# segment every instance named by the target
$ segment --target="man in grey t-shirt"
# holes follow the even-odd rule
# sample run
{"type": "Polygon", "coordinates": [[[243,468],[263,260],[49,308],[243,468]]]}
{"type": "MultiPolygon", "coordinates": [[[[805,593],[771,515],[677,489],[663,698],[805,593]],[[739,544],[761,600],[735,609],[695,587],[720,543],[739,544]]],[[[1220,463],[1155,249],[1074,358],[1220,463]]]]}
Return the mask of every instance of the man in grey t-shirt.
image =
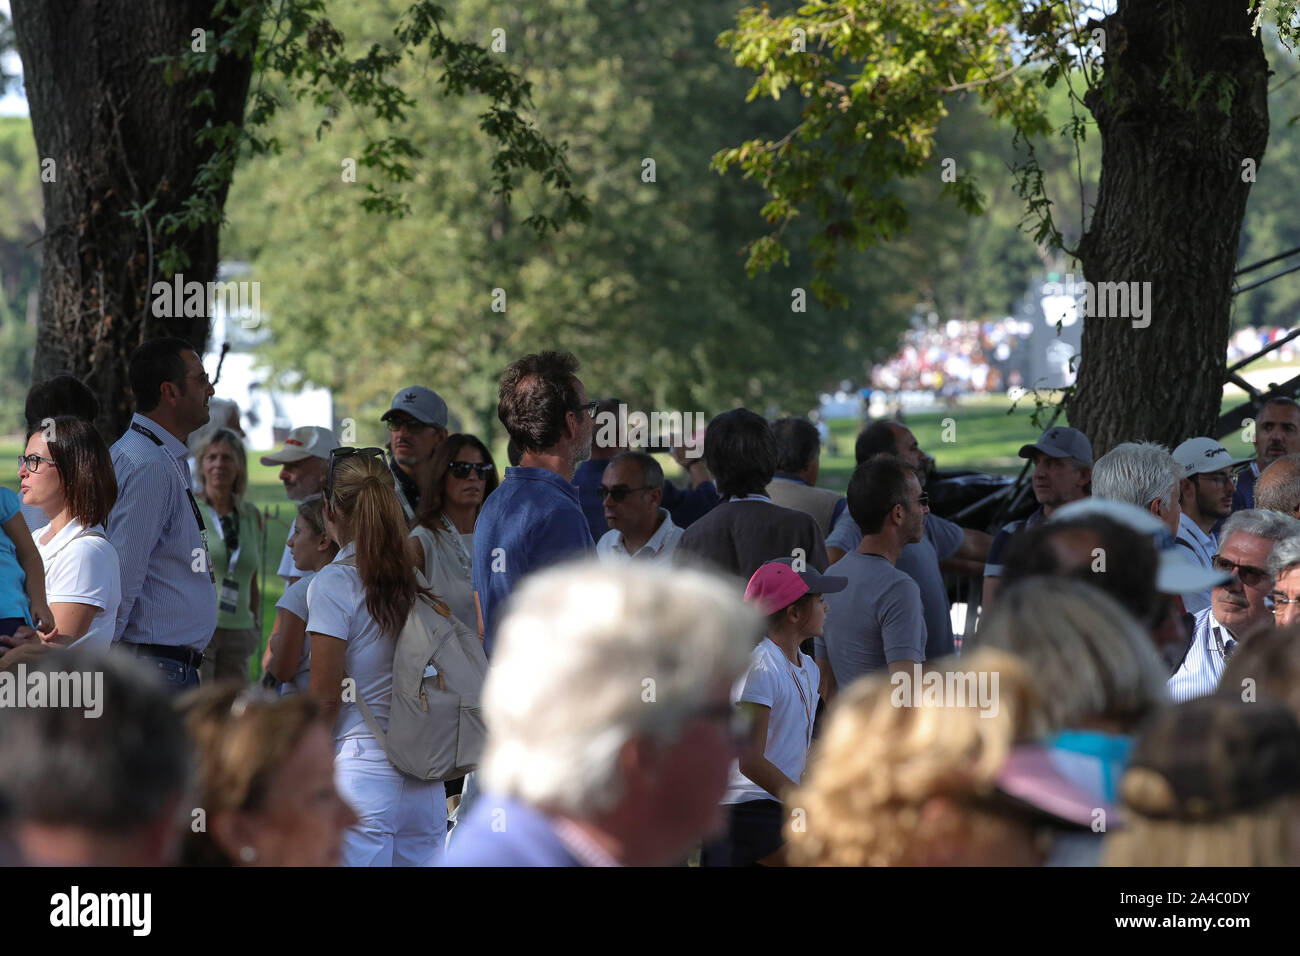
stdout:
{"type": "MultiPolygon", "coordinates": [[[[927,632],[926,655],[931,660],[953,653],[954,646],[948,593],[940,561],[955,562],[948,570],[977,574],[982,570],[991,538],[982,532],[966,528],[933,514],[927,514],[923,539],[904,546],[895,566],[915,581],[919,587],[927,632]]],[[[879,421],[869,425],[859,437],[855,450],[859,465],[882,453],[896,455],[923,475],[926,457],[913,433],[900,423],[879,421]]],[[[836,561],[845,554],[856,551],[862,539],[862,532],[847,509],[837,520],[825,543],[830,560],[836,561]]]]}
{"type": "Polygon", "coordinates": [[[844,591],[827,597],[828,614],[822,637],[816,641],[815,657],[824,674],[830,671],[828,701],[838,685],[845,686],[861,675],[926,661],[927,633],[919,589],[915,581],[896,566],[904,545],[922,540],[928,503],[913,468],[892,455],[878,455],[855,469],[848,488],[848,507],[855,521],[865,532],[856,550],[848,553],[832,566],[835,574],[850,580],[844,591]]]}

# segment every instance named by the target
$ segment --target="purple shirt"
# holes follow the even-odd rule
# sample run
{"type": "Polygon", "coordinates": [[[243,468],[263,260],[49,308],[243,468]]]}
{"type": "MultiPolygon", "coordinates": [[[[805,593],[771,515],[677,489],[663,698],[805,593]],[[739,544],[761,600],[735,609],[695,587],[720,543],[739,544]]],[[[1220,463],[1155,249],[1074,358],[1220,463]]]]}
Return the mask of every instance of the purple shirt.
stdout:
{"type": "Polygon", "coordinates": [[[473,586],[478,595],[484,623],[484,653],[491,655],[496,629],[506,598],[529,572],[569,559],[593,553],[595,546],[575,486],[551,470],[528,467],[507,467],[503,482],[486,500],[474,528],[473,586]]]}

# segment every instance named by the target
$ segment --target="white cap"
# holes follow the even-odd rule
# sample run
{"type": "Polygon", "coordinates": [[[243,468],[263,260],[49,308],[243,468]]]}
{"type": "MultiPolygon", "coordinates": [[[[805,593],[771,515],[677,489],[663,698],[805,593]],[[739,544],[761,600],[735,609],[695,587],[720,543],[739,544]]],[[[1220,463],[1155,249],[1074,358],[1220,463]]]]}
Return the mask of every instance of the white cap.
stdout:
{"type": "Polygon", "coordinates": [[[1213,439],[1206,437],[1195,437],[1182,442],[1173,452],[1173,457],[1182,470],[1182,477],[1189,478],[1193,475],[1217,471],[1229,466],[1249,462],[1251,458],[1234,459],[1225,447],[1213,439]]]}
{"type": "Polygon", "coordinates": [[[1078,519],[1092,516],[1110,519],[1152,539],[1159,560],[1157,576],[1157,591],[1167,595],[1180,595],[1204,592],[1229,580],[1230,574],[1206,568],[1191,559],[1184,548],[1178,546],[1166,525],[1152,514],[1132,504],[1093,496],[1066,504],[1055,511],[1050,521],[1078,519]]]}
{"type": "Polygon", "coordinates": [[[259,461],[264,465],[289,464],[314,456],[328,461],[331,449],[339,447],[339,443],[330,429],[317,426],[302,426],[292,430],[286,440],[283,448],[274,454],[262,456],[259,461]]]}

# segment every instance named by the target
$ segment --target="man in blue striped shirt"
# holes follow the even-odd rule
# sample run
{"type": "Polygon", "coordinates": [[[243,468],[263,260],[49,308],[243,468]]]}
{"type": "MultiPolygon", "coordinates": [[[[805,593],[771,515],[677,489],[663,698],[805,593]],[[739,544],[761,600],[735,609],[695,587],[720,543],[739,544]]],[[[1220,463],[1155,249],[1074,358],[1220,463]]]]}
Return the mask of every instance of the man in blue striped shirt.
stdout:
{"type": "Polygon", "coordinates": [[[208,399],[215,393],[195,349],[178,337],[145,341],[129,358],[129,376],[137,407],[129,428],[110,450],[120,492],[107,522],[108,536],[118,552],[122,578],[121,595],[114,640],[117,646],[145,660],[176,692],[197,685],[202,653],[211,639],[217,621],[217,593],[198,510],[184,465],[187,436],[208,421],[208,399]]]}
{"type": "Polygon", "coordinates": [[[1168,683],[1169,696],[1175,703],[1214,693],[1225,668],[1238,643],[1274,622],[1267,601],[1274,580],[1269,569],[1271,553],[1279,541],[1300,533],[1300,520],[1275,512],[1247,509],[1232,514],[1223,525],[1218,553],[1213,558],[1213,568],[1232,575],[1226,583],[1211,589],[1211,606],[1196,614],[1194,635],[1184,660],[1168,683]]]}

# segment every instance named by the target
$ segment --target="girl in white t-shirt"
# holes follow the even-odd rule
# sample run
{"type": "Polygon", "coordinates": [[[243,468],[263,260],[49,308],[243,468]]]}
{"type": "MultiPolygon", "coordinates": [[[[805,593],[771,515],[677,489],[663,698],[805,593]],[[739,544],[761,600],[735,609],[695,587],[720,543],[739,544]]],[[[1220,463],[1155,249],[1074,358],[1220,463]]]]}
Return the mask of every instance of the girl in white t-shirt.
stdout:
{"type": "Polygon", "coordinates": [[[80,645],[106,649],[112,644],[120,598],[120,570],[117,552],[108,540],[103,524],[117,499],[118,488],[109,450],[92,423],[68,415],[45,420],[45,427],[30,434],[20,465],[19,480],[24,503],[41,509],[50,520],[32,535],[44,564],[46,597],[56,625],[54,634],[43,636],[47,643],[63,646],[80,645]]]}
{"type": "Polygon", "coordinates": [[[267,672],[281,684],[281,693],[306,693],[309,689],[310,646],[306,638],[308,614],[308,587],[317,572],[336,558],[339,548],[325,531],[322,500],[318,497],[302,503],[297,511],[288,544],[295,567],[302,572],[302,576],[288,587],[276,605],[277,613],[268,645],[271,654],[267,672]]]}
{"type": "Polygon", "coordinates": [[[419,591],[414,570],[406,558],[404,517],[382,449],[339,448],[332,451],[323,499],[326,529],[341,548],[335,560],[318,571],[308,587],[308,631],[310,642],[310,691],[334,732],[336,744],[335,771],[337,788],[361,819],[345,836],[343,863],[352,866],[427,865],[435,861],[447,833],[444,783],[417,780],[399,773],[388,760],[354,700],[364,700],[381,730],[387,731],[396,642],[419,591]]]}
{"type": "Polygon", "coordinates": [[[814,661],[800,652],[799,644],[822,633],[828,611],[821,594],[838,592],[846,586],[847,578],[823,576],[812,570],[795,571],[790,558],[766,562],[752,575],[744,598],[769,618],[767,634],[752,653],[750,669],[733,692],[733,702],[753,718],[754,742],[734,766],[723,802],[728,808],[728,831],[726,836],[703,847],[701,866],[747,866],[775,861],[782,846],[782,828],[786,819],[781,800],[799,784],[813,734],[820,674],[814,661]]]}

